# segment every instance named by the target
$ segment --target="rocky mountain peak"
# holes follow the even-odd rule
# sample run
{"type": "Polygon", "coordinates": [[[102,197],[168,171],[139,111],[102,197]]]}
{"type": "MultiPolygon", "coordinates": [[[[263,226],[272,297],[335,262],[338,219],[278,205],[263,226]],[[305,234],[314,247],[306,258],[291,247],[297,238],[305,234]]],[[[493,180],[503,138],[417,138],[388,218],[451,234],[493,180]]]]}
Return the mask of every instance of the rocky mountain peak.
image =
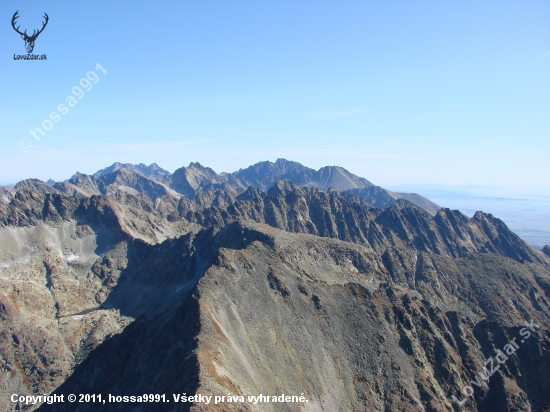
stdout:
{"type": "Polygon", "coordinates": [[[316,186],[323,190],[328,190],[328,188],[332,186],[342,191],[373,186],[373,184],[367,180],[354,175],[342,167],[336,166],[327,166],[321,168],[316,172],[314,180],[316,186]]]}
{"type": "Polygon", "coordinates": [[[74,180],[72,181],[77,181],[78,178],[82,176],[86,176],[85,174],[81,173],[78,171],[72,175],[68,180],[69,181],[74,180]]]}
{"type": "Polygon", "coordinates": [[[102,169],[98,171],[92,175],[96,180],[102,177],[115,172],[121,169],[131,170],[142,175],[146,177],[157,181],[161,181],[165,179],[170,176],[169,172],[161,168],[155,163],[148,166],[142,163],[136,165],[128,163],[124,164],[119,162],[115,162],[110,166],[106,168],[102,169]]]}
{"type": "Polygon", "coordinates": [[[208,170],[209,172],[212,171],[213,173],[213,170],[209,168],[205,167],[198,162],[190,162],[188,169],[195,169],[199,170],[204,171],[208,170]]]}
{"type": "Polygon", "coordinates": [[[29,179],[23,180],[19,182],[14,186],[14,190],[20,190],[26,188],[31,188],[45,194],[48,193],[59,193],[56,189],[49,184],[38,179],[33,178],[29,179]]]}
{"type": "Polygon", "coordinates": [[[192,199],[196,190],[202,186],[207,186],[215,184],[221,184],[227,181],[227,177],[219,175],[212,169],[208,167],[203,167],[199,162],[191,162],[188,167],[182,167],[178,169],[168,178],[167,182],[170,188],[192,199]]]}

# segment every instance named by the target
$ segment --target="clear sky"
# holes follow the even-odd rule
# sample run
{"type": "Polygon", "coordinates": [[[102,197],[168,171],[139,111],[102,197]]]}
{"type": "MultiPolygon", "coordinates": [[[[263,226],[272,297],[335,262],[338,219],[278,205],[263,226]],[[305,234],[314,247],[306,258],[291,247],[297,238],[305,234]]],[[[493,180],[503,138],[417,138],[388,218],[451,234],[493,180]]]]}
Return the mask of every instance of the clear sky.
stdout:
{"type": "Polygon", "coordinates": [[[550,1],[444,1],[309,1],[305,0],[130,1],[1,1],[0,6],[1,109],[0,114],[0,184],[31,178],[62,180],[76,172],[91,173],[115,162],[156,163],[170,171],[196,160],[219,172],[236,170],[262,160],[285,158],[316,168],[326,165],[339,165],[380,185],[412,183],[550,186],[550,1]],[[47,54],[46,61],[14,61],[14,54],[26,54],[23,39],[11,28],[11,18],[18,9],[20,30],[40,28],[44,11],[49,14],[49,23],[36,41],[34,55],[47,54]],[[91,70],[100,80],[64,115],[57,109],[91,70]],[[38,141],[28,131],[41,127],[52,113],[60,117],[38,141]],[[97,62],[108,72],[96,70],[97,62]]]}

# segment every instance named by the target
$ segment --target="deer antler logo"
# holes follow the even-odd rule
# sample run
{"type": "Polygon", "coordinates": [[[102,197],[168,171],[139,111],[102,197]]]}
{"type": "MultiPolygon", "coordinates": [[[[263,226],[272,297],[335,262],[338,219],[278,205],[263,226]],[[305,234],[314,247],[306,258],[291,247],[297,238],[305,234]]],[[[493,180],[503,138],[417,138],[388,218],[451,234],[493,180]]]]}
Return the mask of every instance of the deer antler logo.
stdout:
{"type": "Polygon", "coordinates": [[[28,53],[32,53],[34,48],[35,42],[40,33],[44,30],[49,20],[48,14],[44,13],[45,22],[43,22],[43,27],[39,30],[34,30],[31,36],[27,35],[27,29],[25,32],[21,32],[19,29],[20,26],[16,27],[15,28],[16,20],[18,17],[18,11],[16,11],[13,16],[11,22],[14,29],[17,33],[21,35],[22,38],[25,42],[25,46],[28,53]]]}

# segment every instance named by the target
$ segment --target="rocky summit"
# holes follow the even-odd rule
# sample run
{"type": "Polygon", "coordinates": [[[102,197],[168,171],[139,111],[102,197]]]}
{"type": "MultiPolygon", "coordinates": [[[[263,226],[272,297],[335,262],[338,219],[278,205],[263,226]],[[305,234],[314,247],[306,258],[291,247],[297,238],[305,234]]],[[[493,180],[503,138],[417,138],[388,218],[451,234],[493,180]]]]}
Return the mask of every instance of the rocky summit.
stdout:
{"type": "Polygon", "coordinates": [[[148,166],[117,163],[92,175],[78,174],[63,182],[28,179],[0,192],[0,411],[550,411],[550,246],[539,252],[524,242],[495,216],[479,211],[472,217],[439,206],[419,195],[390,192],[335,165],[316,170],[280,158],[275,162],[262,162],[233,173],[218,173],[195,162],[170,173],[155,164],[148,166]],[[102,401],[69,402],[72,394],[96,395],[102,401]],[[164,395],[160,402],[142,401],[150,394],[164,395]]]}

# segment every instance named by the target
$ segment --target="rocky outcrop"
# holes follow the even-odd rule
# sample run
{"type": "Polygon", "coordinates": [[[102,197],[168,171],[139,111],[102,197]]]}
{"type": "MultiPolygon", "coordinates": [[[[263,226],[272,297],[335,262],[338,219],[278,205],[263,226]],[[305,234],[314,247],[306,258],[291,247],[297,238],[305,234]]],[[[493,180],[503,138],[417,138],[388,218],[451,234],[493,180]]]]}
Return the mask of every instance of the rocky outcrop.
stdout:
{"type": "Polygon", "coordinates": [[[131,237],[153,244],[158,243],[168,238],[176,237],[198,229],[196,224],[184,220],[170,221],[169,215],[176,212],[178,205],[177,200],[168,195],[158,198],[154,203],[149,197],[142,195],[132,195],[125,192],[116,192],[111,196],[72,197],[56,194],[49,194],[45,195],[33,189],[24,189],[16,192],[14,199],[8,204],[0,204],[0,227],[32,227],[44,223],[57,228],[64,223],[74,220],[88,224],[89,222],[120,231],[131,237]]]}
{"type": "Polygon", "coordinates": [[[13,198],[13,196],[11,192],[2,186],[0,186],[0,204],[6,204],[10,202],[13,198]]]}

